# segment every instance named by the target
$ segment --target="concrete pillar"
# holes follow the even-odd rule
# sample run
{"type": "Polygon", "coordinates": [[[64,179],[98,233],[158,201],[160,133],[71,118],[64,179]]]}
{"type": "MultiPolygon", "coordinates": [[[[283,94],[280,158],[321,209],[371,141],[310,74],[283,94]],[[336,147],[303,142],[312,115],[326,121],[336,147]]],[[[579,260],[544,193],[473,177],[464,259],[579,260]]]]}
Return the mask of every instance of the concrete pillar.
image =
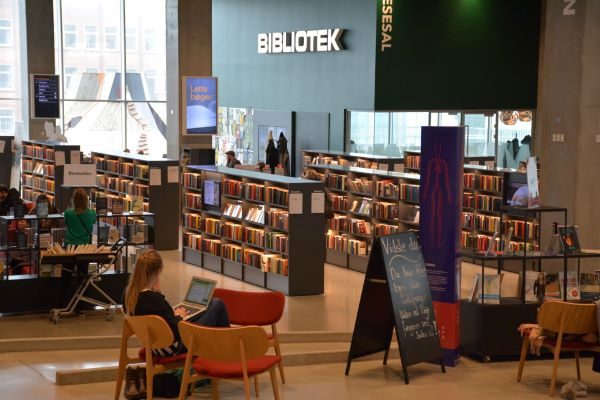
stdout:
{"type": "Polygon", "coordinates": [[[600,175],[598,155],[600,136],[600,50],[600,0],[546,0],[541,53],[536,136],[537,152],[541,159],[541,199],[544,204],[568,207],[570,223],[578,225],[582,248],[600,247],[600,175]],[[563,136],[564,142],[555,140],[563,136]]]}

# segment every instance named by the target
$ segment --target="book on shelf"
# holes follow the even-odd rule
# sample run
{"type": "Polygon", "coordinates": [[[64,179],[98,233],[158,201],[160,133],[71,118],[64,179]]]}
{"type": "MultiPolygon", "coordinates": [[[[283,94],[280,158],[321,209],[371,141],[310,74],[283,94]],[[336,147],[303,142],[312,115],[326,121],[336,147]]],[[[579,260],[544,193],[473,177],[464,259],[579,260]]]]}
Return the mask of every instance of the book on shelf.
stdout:
{"type": "Polygon", "coordinates": [[[353,200],[351,206],[349,210],[351,212],[357,212],[358,206],[358,200],[353,200]]]}
{"type": "Polygon", "coordinates": [[[578,275],[576,271],[568,271],[566,285],[565,282],[564,273],[562,272],[559,273],[560,285],[560,289],[561,293],[566,293],[567,297],[567,300],[581,300],[580,290],[579,279],[578,275]]]}
{"type": "Polygon", "coordinates": [[[108,199],[105,197],[101,196],[97,196],[95,201],[96,211],[97,214],[106,214],[108,209],[107,204],[108,199]]]}
{"type": "Polygon", "coordinates": [[[265,213],[263,207],[252,207],[248,209],[245,219],[248,221],[255,222],[255,223],[264,224],[264,217],[265,213]]]}
{"type": "Polygon", "coordinates": [[[582,301],[596,301],[600,299],[600,274],[598,270],[593,273],[580,273],[579,277],[579,281],[580,297],[582,301]]]}
{"type": "Polygon", "coordinates": [[[143,197],[139,196],[134,196],[132,201],[131,204],[131,209],[130,211],[134,213],[142,213],[144,210],[144,206],[143,197]]]}
{"type": "Polygon", "coordinates": [[[503,277],[503,273],[497,274],[486,274],[482,276],[480,273],[477,273],[477,290],[476,298],[478,303],[496,304],[500,304],[501,294],[501,288],[503,277]]]}
{"type": "Polygon", "coordinates": [[[560,284],[559,273],[546,273],[545,288],[545,295],[544,300],[561,300],[561,288],[560,284]]]}
{"type": "Polygon", "coordinates": [[[237,203],[228,203],[225,208],[224,213],[227,216],[241,219],[242,217],[242,205],[237,203]]]}
{"type": "Polygon", "coordinates": [[[363,199],[357,213],[366,215],[370,215],[371,211],[372,202],[368,199],[363,199]]]}
{"type": "Polygon", "coordinates": [[[349,190],[353,192],[365,194],[369,194],[370,195],[372,193],[371,182],[368,178],[364,177],[355,179],[348,181],[349,190]]]}
{"type": "Polygon", "coordinates": [[[558,225],[558,233],[561,239],[562,245],[566,253],[580,252],[581,248],[577,231],[577,226],[570,226],[558,225]]]}
{"type": "MultiPolygon", "coordinates": [[[[525,292],[524,296],[526,301],[531,302],[543,302],[545,298],[546,294],[545,290],[546,280],[546,276],[545,272],[537,271],[526,271],[525,276],[525,292]]],[[[520,279],[522,279],[522,273],[520,273],[520,279]]]]}
{"type": "Polygon", "coordinates": [[[124,199],[118,198],[113,198],[112,202],[112,206],[111,210],[113,214],[123,214],[124,209],[123,200],[124,199]]]}

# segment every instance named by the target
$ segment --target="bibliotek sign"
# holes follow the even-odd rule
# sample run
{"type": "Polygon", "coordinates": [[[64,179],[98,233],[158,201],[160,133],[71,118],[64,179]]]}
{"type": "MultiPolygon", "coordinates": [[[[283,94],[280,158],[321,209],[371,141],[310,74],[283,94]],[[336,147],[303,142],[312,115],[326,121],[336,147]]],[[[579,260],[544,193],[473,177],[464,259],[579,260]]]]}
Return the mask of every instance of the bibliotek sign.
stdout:
{"type": "Polygon", "coordinates": [[[283,53],[325,52],[331,52],[345,50],[341,40],[344,30],[340,28],[333,29],[305,30],[290,32],[259,33],[257,37],[258,50],[258,54],[283,53]]]}
{"type": "Polygon", "coordinates": [[[96,185],[96,166],[93,164],[65,164],[64,169],[64,173],[63,186],[74,186],[91,187],[96,185]]]}

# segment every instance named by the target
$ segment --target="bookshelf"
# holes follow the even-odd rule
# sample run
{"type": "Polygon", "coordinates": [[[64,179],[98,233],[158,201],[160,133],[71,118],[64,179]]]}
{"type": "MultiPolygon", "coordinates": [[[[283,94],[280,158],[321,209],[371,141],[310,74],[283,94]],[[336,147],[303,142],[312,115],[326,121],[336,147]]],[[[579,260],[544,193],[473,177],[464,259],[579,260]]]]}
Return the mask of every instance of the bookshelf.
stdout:
{"type": "Polygon", "coordinates": [[[393,171],[402,171],[403,161],[402,157],[381,156],[370,154],[343,152],[328,150],[303,150],[303,165],[314,164],[331,164],[344,166],[393,171]]]}
{"type": "Polygon", "coordinates": [[[64,164],[78,164],[81,160],[81,155],[79,145],[72,145],[64,143],[45,141],[37,141],[23,140],[22,145],[21,168],[21,194],[23,199],[29,201],[35,201],[40,194],[46,194],[50,200],[58,209],[63,210],[67,207],[70,199],[61,197],[59,192],[63,184],[64,172],[64,164]],[[59,156],[59,162],[56,164],[56,154],[60,152],[65,157],[59,156]],[[57,204],[60,200],[61,204],[57,204]]]}
{"type": "Polygon", "coordinates": [[[112,204],[115,199],[123,199],[123,211],[129,211],[135,198],[141,198],[143,202],[143,211],[154,213],[154,247],[158,250],[172,250],[178,248],[178,240],[179,226],[178,222],[179,198],[179,160],[169,159],[153,158],[149,156],[120,152],[107,153],[91,152],[92,163],[96,164],[97,182],[97,189],[92,192],[92,202],[99,196],[107,197],[107,209],[112,210],[112,204]],[[169,174],[169,168],[176,169],[169,174]]]}
{"type": "Polygon", "coordinates": [[[217,166],[185,166],[183,170],[183,198],[182,202],[183,230],[182,248],[184,261],[255,285],[282,292],[290,296],[323,294],[324,289],[324,213],[312,213],[311,204],[313,193],[324,193],[324,183],[313,181],[217,166]],[[301,198],[301,207],[297,202],[301,198]]]}
{"type": "Polygon", "coordinates": [[[0,149],[4,149],[0,153],[0,183],[10,187],[13,158],[13,148],[14,136],[8,136],[0,135],[0,144],[0,149]]]}

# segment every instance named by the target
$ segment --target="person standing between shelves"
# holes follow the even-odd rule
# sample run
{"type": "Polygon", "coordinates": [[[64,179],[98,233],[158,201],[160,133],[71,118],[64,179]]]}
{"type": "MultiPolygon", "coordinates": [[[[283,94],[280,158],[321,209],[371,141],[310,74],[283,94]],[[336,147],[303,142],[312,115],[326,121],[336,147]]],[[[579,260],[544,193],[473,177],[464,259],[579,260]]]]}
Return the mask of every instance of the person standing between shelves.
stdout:
{"type": "MultiPolygon", "coordinates": [[[[160,290],[160,275],[164,268],[162,258],[156,250],[147,250],[139,256],[125,292],[125,302],[124,307],[127,314],[131,316],[157,315],[164,319],[171,329],[175,340],[168,348],[152,349],[154,355],[163,357],[183,353],[187,351],[180,339],[178,324],[186,313],[181,309],[174,310],[160,290]]],[[[210,327],[229,327],[230,325],[228,313],[224,303],[220,299],[213,297],[206,311],[198,317],[190,318],[188,322],[210,327]]]]}
{"type": "Polygon", "coordinates": [[[279,165],[281,165],[284,170],[284,176],[290,176],[290,165],[289,161],[288,142],[282,130],[279,136],[277,150],[278,151],[279,165]]]}
{"type": "Polygon", "coordinates": [[[241,165],[241,162],[236,158],[235,154],[236,153],[232,150],[225,152],[227,159],[227,161],[226,166],[230,168],[235,168],[236,165],[241,165]]]}
{"type": "Polygon", "coordinates": [[[266,159],[266,164],[271,168],[271,174],[275,174],[275,169],[279,161],[279,156],[278,151],[273,138],[273,134],[270,129],[267,136],[268,143],[265,151],[266,159]]]}
{"type": "Polygon", "coordinates": [[[77,188],[73,195],[73,208],[67,209],[64,213],[64,217],[67,230],[66,229],[65,244],[68,245],[75,245],[90,244],[92,237],[93,227],[96,221],[96,212],[89,208],[89,199],[87,194],[83,188],[77,188]]]}

